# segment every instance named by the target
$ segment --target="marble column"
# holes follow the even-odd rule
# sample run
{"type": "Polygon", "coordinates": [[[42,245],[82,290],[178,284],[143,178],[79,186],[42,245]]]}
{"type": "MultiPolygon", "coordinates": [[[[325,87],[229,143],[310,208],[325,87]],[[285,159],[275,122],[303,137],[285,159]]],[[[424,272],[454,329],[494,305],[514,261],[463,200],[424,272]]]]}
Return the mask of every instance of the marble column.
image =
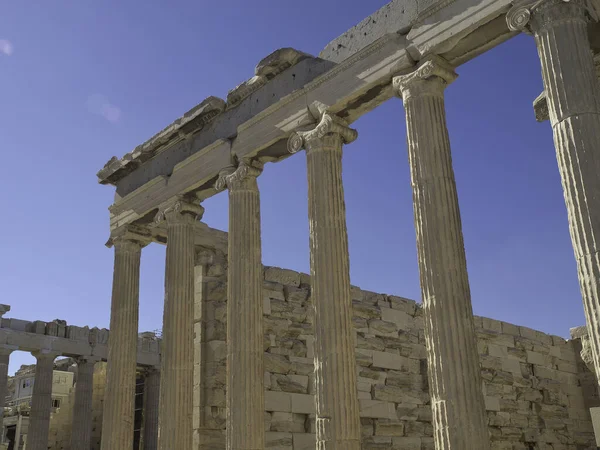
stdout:
{"type": "Polygon", "coordinates": [[[217,183],[217,190],[227,186],[229,190],[228,278],[227,291],[227,411],[226,446],[227,450],[261,450],[265,448],[264,416],[264,390],[263,347],[264,343],[263,318],[263,296],[262,292],[263,271],[261,255],[261,235],[260,200],[257,179],[262,170],[262,164],[256,162],[252,163],[243,161],[233,173],[222,173],[217,183]]]}
{"type": "Polygon", "coordinates": [[[0,439],[4,433],[3,420],[3,416],[2,412],[5,405],[5,400],[7,395],[8,385],[7,387],[8,377],[8,370],[10,355],[13,350],[5,347],[0,347],[0,434],[0,439]]]}
{"type": "Polygon", "coordinates": [[[124,230],[110,238],[115,250],[111,310],[110,331],[108,341],[107,374],[103,413],[101,450],[130,450],[133,442],[134,428],[135,391],[136,379],[139,311],[139,280],[141,253],[143,247],[150,242],[146,236],[128,230],[124,230]]]}
{"type": "Polygon", "coordinates": [[[94,370],[97,359],[81,357],[77,359],[77,378],[75,388],[75,397],[72,420],[71,441],[71,450],[89,450],[91,445],[92,417],[93,383],[94,370]]]}
{"type": "Polygon", "coordinates": [[[312,294],[314,313],[315,345],[316,412],[317,450],[359,450],[361,437],[357,388],[354,329],[352,322],[352,307],[345,205],[342,178],[342,146],[357,139],[357,132],[349,128],[342,119],[329,113],[323,104],[313,104],[310,111],[319,122],[314,130],[293,133],[288,142],[288,150],[293,153],[305,147],[307,158],[308,180],[308,211],[310,227],[310,251],[312,294]]]}
{"type": "Polygon", "coordinates": [[[145,389],[144,400],[144,436],[143,440],[144,446],[144,450],[158,450],[158,434],[159,412],[160,382],[160,372],[158,368],[149,368],[146,372],[145,382],[144,391],[145,389]]]}
{"type": "Polygon", "coordinates": [[[15,436],[13,450],[21,450],[21,445],[22,437],[21,439],[23,416],[18,406],[17,413],[18,413],[16,427],[15,432],[15,436]]]}
{"type": "Polygon", "coordinates": [[[521,30],[534,35],[538,51],[559,168],[567,211],[571,238],[578,269],[578,275],[591,342],[596,373],[600,373],[600,208],[598,201],[600,194],[600,88],[588,37],[588,21],[593,12],[588,9],[589,2],[582,0],[544,0],[519,3],[507,13],[507,23],[512,30],[521,30]]]}
{"type": "Polygon", "coordinates": [[[194,261],[195,257],[194,238],[194,225],[201,217],[204,210],[200,205],[189,203],[181,198],[161,208],[156,218],[156,223],[167,222],[167,243],[164,310],[163,317],[159,413],[159,430],[158,444],[160,450],[192,450],[193,381],[193,350],[194,288],[194,261]]]}
{"type": "Polygon", "coordinates": [[[484,450],[490,447],[476,338],[458,200],[445,115],[444,90],[457,76],[452,68],[441,58],[429,57],[420,63],[415,72],[394,78],[394,87],[403,100],[406,114],[409,159],[413,192],[415,225],[428,357],[428,372],[433,418],[435,446],[437,450],[484,450]]]}
{"type": "Polygon", "coordinates": [[[207,278],[210,268],[216,259],[216,253],[206,248],[196,246],[196,252],[195,271],[194,314],[194,386],[193,411],[193,448],[199,448],[208,421],[212,420],[211,414],[206,413],[211,409],[206,407],[206,397],[212,395],[210,389],[205,389],[205,386],[213,381],[210,376],[206,376],[206,356],[202,349],[206,339],[206,324],[208,320],[208,307],[213,305],[207,302],[207,278]]]}
{"type": "Polygon", "coordinates": [[[35,372],[35,378],[31,401],[31,407],[29,420],[27,450],[47,450],[48,446],[49,430],[52,401],[53,373],[54,361],[58,354],[54,353],[33,352],[32,354],[37,360],[35,372]]]}

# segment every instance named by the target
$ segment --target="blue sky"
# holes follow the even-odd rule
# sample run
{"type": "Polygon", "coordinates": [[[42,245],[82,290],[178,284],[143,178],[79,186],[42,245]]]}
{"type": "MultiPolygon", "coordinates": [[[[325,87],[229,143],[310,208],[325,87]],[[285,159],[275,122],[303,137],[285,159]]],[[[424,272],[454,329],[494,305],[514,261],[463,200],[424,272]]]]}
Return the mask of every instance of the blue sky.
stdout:
{"type": "MultiPolygon", "coordinates": [[[[312,0],[275,2],[271,0],[207,2],[189,1],[55,1],[4,2],[0,23],[0,143],[3,165],[0,271],[1,302],[13,306],[8,316],[31,320],[66,319],[70,324],[108,327],[113,259],[112,251],[103,246],[108,237],[108,207],[112,201],[114,188],[98,185],[95,174],[112,155],[122,156],[209,95],[225,98],[228,90],[252,76],[255,63],[278,47],[292,47],[316,55],[328,42],[386,3],[386,0],[356,1],[312,0]]],[[[531,101],[543,90],[534,39],[523,34],[458,68],[459,79],[447,89],[446,103],[475,313],[568,337],[568,328],[585,323],[550,125],[535,122],[531,101]]],[[[400,100],[391,100],[355,123],[360,139],[345,148],[344,177],[350,245],[352,283],[370,290],[420,299],[404,111],[400,100]]],[[[268,164],[259,180],[262,198],[263,258],[265,264],[309,271],[305,156],[301,153],[279,164],[268,164]]],[[[139,330],[151,330],[161,327],[165,248],[155,244],[143,250],[139,330]]],[[[227,194],[221,194],[205,202],[205,222],[214,227],[227,230],[227,194]]],[[[12,356],[10,372],[34,359],[20,351],[12,356]]]]}

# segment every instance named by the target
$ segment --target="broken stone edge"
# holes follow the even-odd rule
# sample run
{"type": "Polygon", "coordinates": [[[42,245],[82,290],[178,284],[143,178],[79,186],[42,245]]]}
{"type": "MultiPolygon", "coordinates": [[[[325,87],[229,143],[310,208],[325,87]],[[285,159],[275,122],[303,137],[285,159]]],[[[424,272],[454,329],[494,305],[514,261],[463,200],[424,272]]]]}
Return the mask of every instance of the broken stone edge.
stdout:
{"type": "Polygon", "coordinates": [[[312,58],[312,55],[290,48],[282,48],[273,52],[261,60],[256,67],[254,76],[230,91],[227,96],[227,101],[214,96],[210,96],[148,140],[120,158],[113,156],[97,174],[99,184],[114,184],[167,147],[190,137],[212,122],[224,111],[235,108],[246,98],[255,92],[281,73],[305,59],[312,58]]]}

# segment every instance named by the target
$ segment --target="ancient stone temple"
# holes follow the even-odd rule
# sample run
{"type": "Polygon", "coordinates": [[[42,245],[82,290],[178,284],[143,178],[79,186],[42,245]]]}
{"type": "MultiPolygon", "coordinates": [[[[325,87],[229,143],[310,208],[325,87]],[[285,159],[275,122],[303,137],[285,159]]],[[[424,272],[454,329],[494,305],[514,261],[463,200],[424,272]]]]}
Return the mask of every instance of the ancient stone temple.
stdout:
{"type": "MultiPolygon", "coordinates": [[[[61,320],[32,322],[13,318],[0,317],[0,386],[3,390],[0,394],[4,414],[0,423],[0,449],[18,450],[27,449],[54,450],[99,449],[105,395],[106,365],[110,330],[69,325],[61,320]],[[30,352],[36,359],[36,365],[21,368],[13,377],[7,377],[10,354],[18,351],[30,352]]],[[[138,336],[136,331],[136,352],[133,356],[134,371],[134,391],[131,402],[138,402],[132,423],[132,445],[135,441],[134,434],[142,441],[141,431],[145,430],[145,443],[156,441],[158,426],[150,420],[155,409],[152,399],[158,395],[158,388],[152,381],[160,362],[160,339],[153,333],[142,333],[138,336]],[[145,388],[142,392],[135,392],[135,385],[145,388]]],[[[6,314],[11,308],[7,305],[0,305],[0,315],[6,314]]]]}
{"type": "MultiPolygon", "coordinates": [[[[129,450],[133,442],[138,339],[139,271],[143,248],[152,243],[166,244],[165,297],[159,374],[153,375],[152,426],[158,428],[158,439],[144,446],[161,450],[224,449],[238,450],[283,449],[358,450],[362,448],[464,450],[509,449],[585,449],[595,447],[589,408],[597,403],[596,383],[579,355],[578,340],[567,341],[532,330],[473,316],[459,209],[444,102],[445,89],[458,80],[455,68],[521,32],[531,35],[538,47],[545,90],[535,101],[536,116],[551,122],[587,321],[586,347],[596,374],[600,373],[600,263],[596,241],[600,239],[600,208],[593,210],[600,188],[600,87],[597,74],[598,34],[596,2],[580,0],[493,0],[417,1],[395,0],[329,44],[317,57],[286,47],[259,61],[253,77],[229,92],[226,100],[211,96],[131,152],[111,159],[98,174],[100,183],[116,186],[115,202],[110,207],[110,247],[114,248],[114,271],[101,444],[103,450],[129,450]],[[342,171],[343,148],[361,137],[351,123],[394,96],[400,98],[405,108],[423,306],[408,300],[361,291],[351,286],[342,171]],[[298,154],[306,155],[308,184],[307,201],[310,226],[310,276],[261,266],[260,194],[257,182],[264,166],[298,154]],[[204,200],[226,190],[230,202],[228,235],[203,225],[204,200]]],[[[37,353],[40,372],[51,368],[51,356],[37,353]]],[[[43,428],[48,414],[31,418],[31,424],[43,428]]],[[[44,449],[42,433],[27,448],[44,449]]]]}

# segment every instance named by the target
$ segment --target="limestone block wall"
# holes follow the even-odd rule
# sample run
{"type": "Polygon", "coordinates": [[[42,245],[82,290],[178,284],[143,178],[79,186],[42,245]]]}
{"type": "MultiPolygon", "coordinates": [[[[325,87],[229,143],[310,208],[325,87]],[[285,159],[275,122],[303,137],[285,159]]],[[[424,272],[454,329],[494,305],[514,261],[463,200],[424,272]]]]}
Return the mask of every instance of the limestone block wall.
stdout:
{"type": "MultiPolygon", "coordinates": [[[[48,448],[50,450],[71,450],[71,435],[73,408],[75,397],[75,388],[71,387],[68,397],[62,398],[60,407],[51,415],[48,448]]],[[[91,450],[100,450],[100,446],[104,392],[106,381],[106,362],[99,362],[95,364],[94,373],[94,378],[92,412],[92,439],[91,450]]]]}
{"type": "Polygon", "coordinates": [[[70,443],[72,420],[74,396],[74,389],[72,386],[70,389],[69,395],[62,397],[60,407],[55,410],[51,415],[49,431],[49,437],[48,448],[52,450],[70,450],[70,443]]]}
{"type": "Polygon", "coordinates": [[[95,364],[93,383],[92,416],[92,435],[91,450],[100,450],[101,446],[102,420],[104,396],[106,381],[106,362],[99,362],[95,364]]]}
{"type": "MultiPolygon", "coordinates": [[[[579,450],[595,448],[592,425],[587,408],[599,404],[596,384],[590,387],[590,373],[579,355],[580,344],[578,340],[569,341],[524,327],[478,317],[476,323],[489,427],[494,450],[579,450]]],[[[434,450],[427,378],[427,368],[422,310],[414,301],[353,288],[354,323],[356,339],[358,386],[364,449],[434,450]]],[[[314,450],[315,441],[313,356],[314,338],[309,275],[265,266],[264,278],[265,421],[267,448],[273,450],[314,450]]],[[[226,320],[226,269],[224,264],[212,264],[197,278],[196,357],[197,368],[194,430],[196,450],[220,450],[225,448],[226,320]]]]}

